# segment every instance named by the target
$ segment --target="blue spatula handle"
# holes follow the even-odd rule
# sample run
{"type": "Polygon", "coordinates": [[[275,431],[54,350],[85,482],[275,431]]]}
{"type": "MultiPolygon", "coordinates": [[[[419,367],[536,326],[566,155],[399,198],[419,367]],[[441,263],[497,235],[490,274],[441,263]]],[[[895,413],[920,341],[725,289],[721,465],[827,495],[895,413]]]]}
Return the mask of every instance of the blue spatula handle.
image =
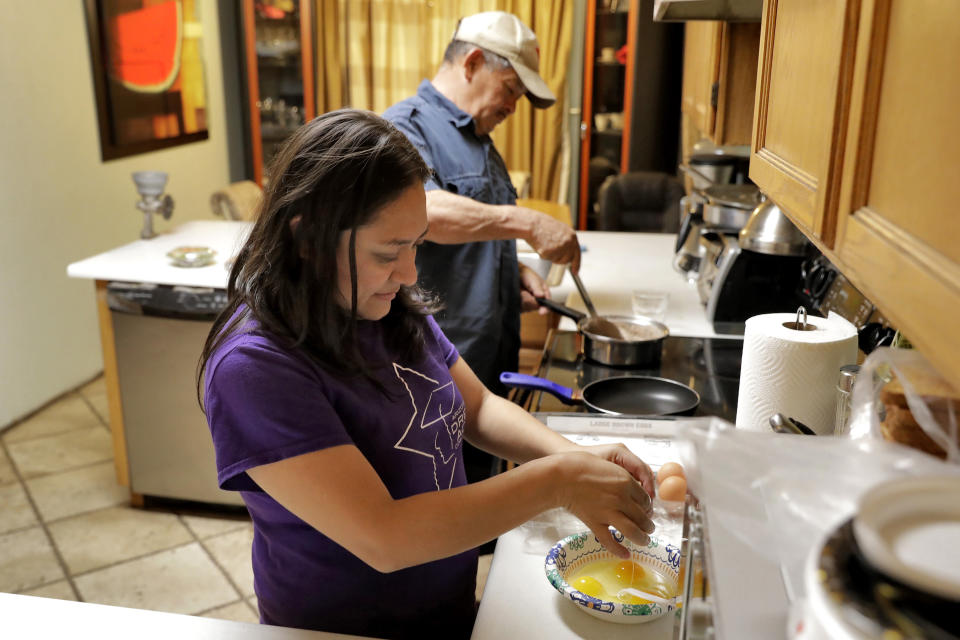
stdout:
{"type": "Polygon", "coordinates": [[[508,387],[512,387],[544,391],[556,396],[562,403],[570,405],[578,403],[574,398],[574,390],[546,379],[530,375],[511,372],[502,372],[499,378],[500,382],[508,387]]]}

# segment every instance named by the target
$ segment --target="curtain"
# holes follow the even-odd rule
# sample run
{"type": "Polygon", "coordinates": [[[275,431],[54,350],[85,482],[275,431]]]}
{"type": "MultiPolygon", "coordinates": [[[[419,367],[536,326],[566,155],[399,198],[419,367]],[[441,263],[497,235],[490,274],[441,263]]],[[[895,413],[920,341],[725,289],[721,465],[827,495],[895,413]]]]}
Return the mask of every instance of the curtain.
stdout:
{"type": "Polygon", "coordinates": [[[557,201],[561,182],[563,115],[566,111],[567,70],[570,56],[573,25],[573,0],[546,2],[522,0],[316,0],[317,97],[318,113],[347,106],[366,109],[381,113],[393,104],[414,94],[421,80],[433,78],[460,17],[484,11],[501,10],[515,14],[537,34],[541,53],[541,75],[559,100],[547,110],[537,110],[526,100],[518,101],[516,112],[491,134],[508,168],[531,173],[530,197],[557,201]]]}

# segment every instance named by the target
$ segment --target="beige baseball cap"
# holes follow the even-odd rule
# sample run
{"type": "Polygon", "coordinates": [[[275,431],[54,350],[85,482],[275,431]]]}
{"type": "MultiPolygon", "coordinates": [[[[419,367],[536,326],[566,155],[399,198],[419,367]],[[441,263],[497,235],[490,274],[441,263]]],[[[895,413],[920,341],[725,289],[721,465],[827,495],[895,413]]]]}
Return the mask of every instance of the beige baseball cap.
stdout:
{"type": "Polygon", "coordinates": [[[527,91],[527,97],[535,108],[547,108],[555,103],[556,97],[539,74],[539,45],[535,34],[513,14],[500,11],[490,11],[472,15],[461,19],[452,39],[476,45],[504,57],[516,72],[527,91]]]}

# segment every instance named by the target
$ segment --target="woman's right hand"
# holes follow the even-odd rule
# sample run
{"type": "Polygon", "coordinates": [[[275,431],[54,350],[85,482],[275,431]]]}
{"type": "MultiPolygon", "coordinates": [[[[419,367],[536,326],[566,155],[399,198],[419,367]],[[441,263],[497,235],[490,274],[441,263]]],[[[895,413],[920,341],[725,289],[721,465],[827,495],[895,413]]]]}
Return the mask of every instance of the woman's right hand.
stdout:
{"type": "Polygon", "coordinates": [[[625,468],[586,451],[554,454],[558,467],[557,499],[559,504],[581,519],[588,526],[605,548],[620,557],[627,558],[631,555],[626,548],[615,540],[608,527],[612,526],[636,544],[646,545],[655,526],[649,516],[652,510],[651,498],[640,483],[625,468]]]}

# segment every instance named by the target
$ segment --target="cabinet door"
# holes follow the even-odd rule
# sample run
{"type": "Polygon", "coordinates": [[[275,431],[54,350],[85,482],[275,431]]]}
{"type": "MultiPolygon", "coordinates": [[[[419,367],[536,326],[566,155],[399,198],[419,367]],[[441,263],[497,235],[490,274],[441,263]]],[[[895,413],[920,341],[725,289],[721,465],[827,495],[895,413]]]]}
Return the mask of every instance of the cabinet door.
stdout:
{"type": "Polygon", "coordinates": [[[776,194],[776,201],[805,233],[827,248],[833,247],[833,241],[847,103],[846,97],[855,46],[858,0],[765,0],[762,23],[758,85],[753,130],[750,177],[763,191],[776,194]]]}
{"type": "Polygon", "coordinates": [[[682,112],[688,116],[690,125],[703,136],[711,137],[714,132],[716,110],[712,94],[718,81],[722,23],[714,21],[689,21],[685,25],[684,53],[682,91],[682,112]]]}
{"type": "Polygon", "coordinates": [[[952,0],[864,0],[853,85],[838,226],[837,253],[847,275],[948,379],[960,380],[960,343],[955,334],[960,305],[960,216],[955,215],[960,198],[957,151],[960,146],[960,121],[956,116],[960,87],[956,81],[960,49],[960,4],[952,0]]]}
{"type": "Polygon", "coordinates": [[[712,140],[718,145],[747,145],[751,140],[760,35],[760,23],[723,23],[718,64],[716,113],[712,140]]]}

